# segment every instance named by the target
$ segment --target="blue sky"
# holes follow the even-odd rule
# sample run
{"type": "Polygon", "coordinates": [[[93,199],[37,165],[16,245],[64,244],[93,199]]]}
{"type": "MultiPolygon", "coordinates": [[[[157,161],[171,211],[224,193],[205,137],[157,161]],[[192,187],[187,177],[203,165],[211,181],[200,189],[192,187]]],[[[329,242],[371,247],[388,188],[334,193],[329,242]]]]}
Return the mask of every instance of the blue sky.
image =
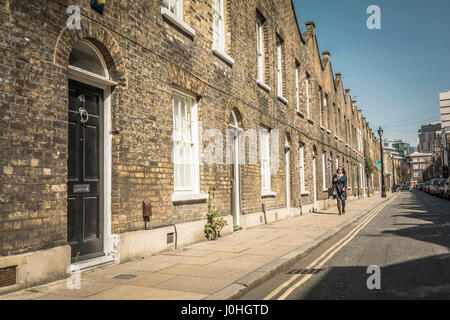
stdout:
{"type": "Polygon", "coordinates": [[[313,20],[316,24],[316,30],[320,51],[330,51],[334,73],[342,72],[344,87],[350,89],[352,96],[356,96],[357,104],[375,132],[380,125],[384,128],[386,138],[402,138],[417,147],[417,131],[423,123],[439,120],[439,93],[450,89],[450,0],[432,0],[428,1],[408,0],[322,0],[318,1],[304,0],[293,0],[302,31],[306,30],[304,22],[313,20]],[[381,10],[381,30],[370,30],[365,26],[369,15],[365,12],[370,5],[378,5],[381,10]]]}

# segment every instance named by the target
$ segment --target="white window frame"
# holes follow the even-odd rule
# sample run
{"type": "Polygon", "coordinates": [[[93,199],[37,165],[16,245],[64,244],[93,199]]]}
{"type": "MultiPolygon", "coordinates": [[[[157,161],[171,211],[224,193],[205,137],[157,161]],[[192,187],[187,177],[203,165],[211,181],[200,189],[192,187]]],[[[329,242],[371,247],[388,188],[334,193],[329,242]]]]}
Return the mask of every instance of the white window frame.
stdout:
{"type": "Polygon", "coordinates": [[[310,77],[307,73],[306,76],[305,84],[306,88],[306,96],[307,118],[310,119],[310,93],[309,89],[310,81],[310,77]]]}
{"type": "Polygon", "coordinates": [[[263,194],[271,192],[271,183],[270,160],[270,137],[269,130],[263,128],[260,132],[260,154],[261,170],[262,192],[263,194]]]}
{"type": "Polygon", "coordinates": [[[164,4],[165,6],[169,11],[180,19],[182,20],[184,19],[184,15],[183,0],[164,0],[164,4]]]}
{"type": "Polygon", "coordinates": [[[225,52],[225,27],[224,4],[224,0],[212,0],[213,18],[213,48],[220,51],[225,52]],[[218,27],[216,23],[218,19],[218,27]]]}
{"type": "Polygon", "coordinates": [[[259,17],[258,16],[256,21],[257,35],[257,68],[258,66],[257,75],[257,81],[260,82],[264,83],[265,72],[264,63],[264,40],[263,35],[264,31],[263,27],[263,23],[259,17]]]}
{"type": "Polygon", "coordinates": [[[282,59],[282,44],[283,44],[282,40],[278,38],[277,41],[277,87],[277,91],[278,97],[283,97],[283,75],[282,68],[283,70],[282,59]]]}
{"type": "MultiPolygon", "coordinates": [[[[329,157],[330,157],[330,162],[329,162],[330,164],[329,173],[330,182],[332,185],[333,181],[333,174],[332,170],[334,169],[332,168],[333,160],[331,154],[329,157]]],[[[328,167],[328,163],[327,161],[327,165],[328,167]]],[[[328,161],[328,158],[327,159],[328,161]]]]}
{"type": "Polygon", "coordinates": [[[305,145],[303,144],[301,144],[299,149],[300,165],[300,188],[301,194],[307,194],[305,182],[305,177],[304,158],[304,151],[305,145]]]}
{"type": "Polygon", "coordinates": [[[193,194],[199,194],[199,145],[198,140],[197,101],[194,97],[177,90],[173,90],[172,95],[173,128],[173,139],[174,143],[173,150],[174,174],[174,193],[193,194]],[[191,144],[191,166],[192,164],[191,173],[191,185],[177,186],[177,173],[176,168],[177,162],[176,151],[178,150],[176,147],[176,143],[191,144]],[[175,96],[186,99],[190,101],[190,119],[185,120],[190,122],[190,141],[184,141],[185,137],[179,138],[175,128],[180,126],[176,124],[178,119],[181,123],[183,120],[181,116],[175,117],[175,96]]]}
{"type": "Polygon", "coordinates": [[[184,15],[183,0],[163,0],[163,5],[161,8],[161,12],[162,16],[169,20],[172,23],[183,31],[188,35],[192,37],[196,36],[196,31],[186,23],[184,21],[184,15]]]}
{"type": "Polygon", "coordinates": [[[323,191],[329,190],[326,187],[326,154],[324,151],[322,154],[322,167],[323,171],[322,169],[323,175],[323,191]]]}
{"type": "Polygon", "coordinates": [[[300,97],[299,80],[299,65],[296,65],[295,72],[296,91],[296,104],[297,112],[300,112],[300,97]]]}

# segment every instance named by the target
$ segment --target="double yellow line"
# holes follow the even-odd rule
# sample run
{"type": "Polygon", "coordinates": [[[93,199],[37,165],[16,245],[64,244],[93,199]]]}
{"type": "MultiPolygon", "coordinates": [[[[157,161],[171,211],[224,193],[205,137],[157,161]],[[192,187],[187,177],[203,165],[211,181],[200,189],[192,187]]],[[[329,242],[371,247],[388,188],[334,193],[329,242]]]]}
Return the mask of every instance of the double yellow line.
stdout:
{"type": "MultiPolygon", "coordinates": [[[[362,223],[355,227],[351,232],[338,242],[328,249],[319,257],[306,267],[306,269],[313,269],[322,267],[325,263],[331,259],[336,253],[356,236],[374,217],[390,203],[397,197],[394,197],[388,201],[384,203],[372,214],[362,223]],[[322,259],[325,257],[324,261],[322,259]]],[[[299,274],[294,275],[288,280],[279,286],[262,300],[269,300],[278,295],[281,291],[287,287],[297,279],[303,275],[299,274]]],[[[297,282],[287,289],[282,295],[277,298],[277,300],[283,300],[287,298],[293,291],[311,278],[314,274],[307,274],[297,282]]]]}

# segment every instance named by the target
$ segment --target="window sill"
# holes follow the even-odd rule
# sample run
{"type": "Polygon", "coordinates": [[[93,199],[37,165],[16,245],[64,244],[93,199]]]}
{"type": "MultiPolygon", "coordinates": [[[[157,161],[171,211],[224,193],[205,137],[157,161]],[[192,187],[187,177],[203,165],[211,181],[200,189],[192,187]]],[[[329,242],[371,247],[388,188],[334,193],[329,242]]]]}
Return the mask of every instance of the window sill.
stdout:
{"type": "Polygon", "coordinates": [[[297,113],[300,117],[304,118],[305,116],[301,111],[297,111],[297,113]]]}
{"type": "Polygon", "coordinates": [[[327,130],[327,134],[331,135],[331,130],[327,130]]]}
{"type": "Polygon", "coordinates": [[[325,127],[321,125],[320,128],[323,132],[324,131],[327,129],[325,127]]]}
{"type": "Polygon", "coordinates": [[[301,194],[303,196],[307,196],[311,193],[308,191],[302,191],[301,194]]]}
{"type": "Polygon", "coordinates": [[[162,7],[164,8],[161,8],[161,12],[162,16],[166,18],[184,32],[190,36],[193,37],[196,35],[196,31],[177,16],[170,11],[166,8],[162,7]]]}
{"type": "Polygon", "coordinates": [[[314,121],[313,120],[309,118],[308,121],[309,123],[314,124],[314,121]]]}
{"type": "Polygon", "coordinates": [[[282,101],[283,103],[287,105],[288,104],[288,100],[282,96],[278,96],[280,95],[277,96],[278,100],[282,101]]]}
{"type": "Polygon", "coordinates": [[[170,200],[174,203],[183,202],[191,202],[204,201],[208,200],[209,196],[208,194],[203,194],[188,192],[179,192],[172,194],[172,199],[170,200]]]}
{"type": "Polygon", "coordinates": [[[338,141],[343,142],[343,139],[341,138],[338,139],[340,140],[338,141]]]}
{"type": "Polygon", "coordinates": [[[340,138],[336,135],[334,135],[334,138],[337,140],[340,138]]]}
{"type": "Polygon", "coordinates": [[[266,84],[263,82],[258,80],[257,83],[260,87],[269,93],[271,92],[271,87],[270,87],[266,84]]]}
{"type": "Polygon", "coordinates": [[[276,196],[276,192],[268,191],[264,191],[261,193],[261,197],[263,198],[274,197],[276,196]]]}
{"type": "Polygon", "coordinates": [[[217,48],[213,47],[212,49],[213,53],[226,62],[231,65],[234,65],[235,61],[235,60],[223,51],[217,48]]]}

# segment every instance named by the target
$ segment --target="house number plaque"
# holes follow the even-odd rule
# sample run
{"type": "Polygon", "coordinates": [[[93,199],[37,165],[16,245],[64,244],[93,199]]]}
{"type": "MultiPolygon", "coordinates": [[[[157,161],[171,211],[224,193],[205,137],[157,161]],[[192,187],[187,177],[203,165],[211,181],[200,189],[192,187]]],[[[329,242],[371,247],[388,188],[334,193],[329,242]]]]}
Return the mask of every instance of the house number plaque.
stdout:
{"type": "Polygon", "coordinates": [[[76,193],[86,193],[90,192],[90,184],[82,184],[78,185],[74,185],[73,188],[73,192],[76,193]]]}

